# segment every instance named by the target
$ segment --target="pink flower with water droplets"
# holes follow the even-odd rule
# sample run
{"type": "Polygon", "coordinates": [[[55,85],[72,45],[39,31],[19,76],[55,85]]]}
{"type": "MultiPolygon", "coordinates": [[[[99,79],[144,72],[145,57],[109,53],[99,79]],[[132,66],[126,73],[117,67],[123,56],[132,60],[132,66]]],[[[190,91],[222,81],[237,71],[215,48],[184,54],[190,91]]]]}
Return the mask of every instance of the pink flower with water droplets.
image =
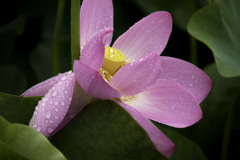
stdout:
{"type": "Polygon", "coordinates": [[[92,98],[85,93],[79,86],[76,82],[74,73],[70,72],[60,74],[56,76],[38,84],[29,89],[21,95],[25,97],[36,96],[44,96],[38,103],[36,107],[32,118],[29,125],[47,137],[50,137],[56,133],[63,127],[78,113],[89,103],[92,98]]]}
{"type": "Polygon", "coordinates": [[[185,61],[175,58],[160,56],[168,41],[172,28],[172,20],[171,16],[168,12],[160,11],[152,13],[135,24],[115,41],[110,48],[113,30],[113,8],[111,0],[84,0],[82,5],[80,14],[81,52],[80,60],[74,61],[74,72],[76,80],[83,90],[89,95],[96,98],[105,99],[112,99],[126,110],[147,133],[158,151],[168,158],[170,158],[174,150],[174,144],[159,130],[153,125],[149,119],[174,127],[180,128],[187,127],[199,121],[202,117],[202,112],[199,103],[206,97],[210,90],[212,83],[208,76],[201,70],[195,66],[185,61]]]}
{"type": "Polygon", "coordinates": [[[207,95],[211,88],[211,81],[205,73],[193,65],[185,61],[175,58],[159,56],[165,48],[172,29],[172,19],[170,13],[161,11],[153,13],[139,21],[115,41],[110,48],[113,30],[113,8],[111,0],[84,0],[82,5],[80,14],[81,52],[80,60],[74,62],[74,73],[70,72],[58,75],[34,86],[22,94],[24,97],[35,96],[44,96],[39,102],[35,110],[29,125],[47,137],[52,136],[71,120],[93,97],[103,99],[112,99],[126,110],[147,133],[158,151],[165,156],[170,158],[174,150],[174,144],[158,129],[153,125],[149,119],[171,126],[180,128],[189,126],[200,120],[202,116],[202,112],[199,104],[207,95]]]}

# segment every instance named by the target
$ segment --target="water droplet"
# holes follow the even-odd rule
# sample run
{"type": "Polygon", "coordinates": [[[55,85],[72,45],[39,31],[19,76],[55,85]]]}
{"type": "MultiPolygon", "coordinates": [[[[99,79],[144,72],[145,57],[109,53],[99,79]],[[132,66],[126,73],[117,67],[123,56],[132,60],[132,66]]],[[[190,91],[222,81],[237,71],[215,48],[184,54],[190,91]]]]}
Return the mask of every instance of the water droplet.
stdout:
{"type": "Polygon", "coordinates": [[[54,105],[58,105],[58,102],[56,101],[55,100],[54,105]]]}
{"type": "Polygon", "coordinates": [[[52,96],[56,96],[57,94],[57,92],[55,90],[52,95],[52,96]]]}
{"type": "Polygon", "coordinates": [[[193,81],[196,83],[194,84],[198,84],[198,80],[193,81]]]}
{"type": "Polygon", "coordinates": [[[63,81],[67,79],[68,78],[64,76],[64,78],[63,76],[61,80],[63,81]]]}
{"type": "Polygon", "coordinates": [[[61,104],[63,107],[65,103],[63,102],[65,101],[61,101],[61,104]]]}
{"type": "Polygon", "coordinates": [[[176,106],[174,105],[172,106],[171,107],[171,111],[173,111],[174,110],[176,106]]]}
{"type": "Polygon", "coordinates": [[[47,130],[48,133],[52,133],[53,132],[53,128],[49,127],[47,130]]]}
{"type": "Polygon", "coordinates": [[[46,118],[50,118],[51,114],[51,111],[48,111],[45,116],[46,118]]]}
{"type": "Polygon", "coordinates": [[[58,108],[55,108],[55,111],[58,112],[58,108]]]}
{"type": "Polygon", "coordinates": [[[48,100],[45,96],[42,100],[46,102],[48,100]]]}
{"type": "Polygon", "coordinates": [[[46,104],[44,101],[42,104],[43,108],[46,104]]]}
{"type": "Polygon", "coordinates": [[[58,117],[56,116],[53,118],[58,119],[58,117]]]}
{"type": "Polygon", "coordinates": [[[69,117],[70,119],[74,118],[76,114],[74,113],[70,114],[69,117]]]}
{"type": "Polygon", "coordinates": [[[37,127],[36,123],[34,126],[33,124],[33,128],[36,128],[37,127]]]}

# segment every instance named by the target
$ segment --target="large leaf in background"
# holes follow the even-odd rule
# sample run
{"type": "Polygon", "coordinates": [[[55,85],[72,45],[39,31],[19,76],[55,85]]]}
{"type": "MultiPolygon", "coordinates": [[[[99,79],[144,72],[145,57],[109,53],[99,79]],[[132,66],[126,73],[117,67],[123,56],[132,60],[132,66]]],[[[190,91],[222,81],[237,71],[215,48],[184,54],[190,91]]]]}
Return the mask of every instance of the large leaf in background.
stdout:
{"type": "Polygon", "coordinates": [[[38,132],[32,128],[29,127],[21,124],[14,124],[10,123],[6,120],[0,116],[0,159],[5,160],[10,159],[14,159],[14,160],[18,159],[35,160],[66,160],[66,158],[42,135],[38,132]]]}
{"type": "Polygon", "coordinates": [[[2,116],[11,122],[18,123],[28,124],[31,118],[35,107],[40,99],[40,97],[35,97],[25,98],[17,96],[11,95],[4,93],[0,93],[0,116],[2,116]]]}
{"type": "MultiPolygon", "coordinates": [[[[164,159],[154,147],[147,134],[125,110],[118,105],[111,101],[100,101],[89,105],[82,111],[61,131],[52,138],[51,141],[58,149],[60,149],[69,160],[81,159],[88,160],[96,160],[94,159],[103,160],[130,160],[134,159],[149,160],[149,159],[158,160],[164,159]]],[[[186,138],[168,130],[164,129],[164,133],[171,138],[176,145],[176,150],[173,155],[172,160],[181,160],[186,158],[197,160],[204,160],[205,158],[200,148],[194,143],[186,138]]]]}
{"type": "Polygon", "coordinates": [[[179,0],[125,0],[128,1],[132,1],[138,5],[146,14],[149,14],[155,11],[159,11],[161,10],[168,11],[172,14],[174,21],[175,24],[182,29],[185,30],[187,29],[187,25],[191,15],[191,12],[193,12],[195,8],[199,8],[205,5],[207,1],[203,0],[179,0]]]}
{"type": "Polygon", "coordinates": [[[240,12],[240,0],[220,0],[214,3],[213,3],[206,7],[201,9],[193,15],[189,23],[188,28],[189,33],[207,45],[213,52],[216,63],[220,74],[227,77],[238,76],[240,75],[240,32],[240,18],[239,20],[240,12]]]}
{"type": "Polygon", "coordinates": [[[171,158],[171,160],[206,160],[206,158],[202,150],[197,144],[185,137],[175,132],[165,128],[160,125],[156,123],[155,122],[156,126],[157,126],[171,139],[176,146],[175,150],[171,158]]]}
{"type": "Polygon", "coordinates": [[[5,92],[13,94],[21,94],[26,88],[26,78],[22,72],[16,67],[13,65],[8,65],[4,66],[0,66],[0,76],[1,74],[0,83],[0,92],[5,92]]]}
{"type": "MultiPolygon", "coordinates": [[[[203,112],[203,118],[195,125],[189,128],[184,129],[184,133],[189,137],[195,141],[205,150],[209,150],[209,147],[213,145],[223,134],[224,129],[229,109],[235,97],[235,95],[240,87],[240,78],[225,78],[221,76],[218,72],[215,64],[211,64],[203,70],[209,75],[213,83],[212,89],[210,93],[206,98],[201,104],[203,112]]],[[[240,107],[238,107],[238,112],[235,113],[237,119],[235,119],[236,123],[234,125],[234,129],[240,129],[240,122],[239,124],[240,116],[240,107]]]]}
{"type": "Polygon", "coordinates": [[[150,139],[146,133],[125,110],[115,103],[111,101],[100,101],[89,105],[82,111],[64,128],[51,139],[51,142],[66,156],[68,160],[84,159],[85,160],[129,160],[136,159],[147,160],[151,159],[158,160],[165,159],[155,148],[150,139]]]}

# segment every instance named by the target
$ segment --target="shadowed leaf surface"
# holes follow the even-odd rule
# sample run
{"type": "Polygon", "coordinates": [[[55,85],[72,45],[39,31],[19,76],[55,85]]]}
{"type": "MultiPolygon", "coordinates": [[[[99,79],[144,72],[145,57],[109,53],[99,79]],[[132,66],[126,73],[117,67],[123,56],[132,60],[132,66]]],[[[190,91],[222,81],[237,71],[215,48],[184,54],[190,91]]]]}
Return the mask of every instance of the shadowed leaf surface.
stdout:
{"type": "Polygon", "coordinates": [[[0,115],[2,116],[11,122],[18,123],[28,124],[33,114],[34,109],[40,99],[40,97],[35,97],[25,98],[17,96],[4,93],[0,93],[0,115]]]}
{"type": "Polygon", "coordinates": [[[68,159],[71,160],[77,159],[92,160],[98,159],[99,160],[107,160],[109,159],[118,160],[126,159],[124,160],[140,159],[144,159],[148,160],[151,159],[158,160],[165,159],[155,148],[147,134],[125,110],[115,103],[111,101],[100,101],[89,105],[82,111],[61,131],[52,138],[52,143],[63,152],[68,159]]]}

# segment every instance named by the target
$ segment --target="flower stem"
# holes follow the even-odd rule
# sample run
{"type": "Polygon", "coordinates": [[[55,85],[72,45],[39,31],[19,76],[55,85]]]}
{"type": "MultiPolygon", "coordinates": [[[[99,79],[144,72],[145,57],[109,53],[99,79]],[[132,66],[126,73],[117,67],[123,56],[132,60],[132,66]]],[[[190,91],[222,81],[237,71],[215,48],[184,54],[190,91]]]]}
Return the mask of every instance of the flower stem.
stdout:
{"type": "Polygon", "coordinates": [[[80,0],[71,0],[71,57],[72,67],[75,59],[76,60],[79,59],[80,53],[80,0]]]}
{"type": "MultiPolygon", "coordinates": [[[[190,35],[189,34],[190,44],[190,58],[192,63],[197,66],[198,64],[198,60],[197,45],[197,40],[193,37],[190,35]]],[[[194,2],[196,1],[192,0],[188,0],[189,10],[190,15],[192,16],[196,10],[195,4],[194,2]]]]}
{"type": "Polygon", "coordinates": [[[65,0],[58,0],[58,4],[57,15],[55,27],[54,31],[53,40],[53,74],[56,75],[59,73],[59,59],[60,61],[59,56],[59,38],[61,30],[63,17],[65,5],[65,0]]]}
{"type": "Polygon", "coordinates": [[[234,100],[229,109],[227,120],[225,126],[223,141],[221,153],[221,157],[220,160],[226,160],[227,158],[227,154],[229,146],[230,136],[234,120],[235,113],[237,108],[239,107],[240,103],[240,90],[239,88],[234,98],[234,100]]]}

